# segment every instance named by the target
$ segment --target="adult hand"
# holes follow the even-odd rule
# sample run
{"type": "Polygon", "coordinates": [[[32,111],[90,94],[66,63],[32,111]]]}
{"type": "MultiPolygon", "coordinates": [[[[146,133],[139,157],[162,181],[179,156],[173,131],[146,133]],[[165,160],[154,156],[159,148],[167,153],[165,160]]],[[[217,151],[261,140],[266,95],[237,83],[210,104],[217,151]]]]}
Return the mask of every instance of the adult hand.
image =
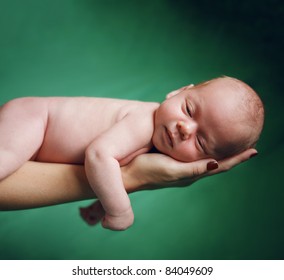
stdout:
{"type": "MultiPolygon", "coordinates": [[[[222,160],[218,162],[213,159],[205,159],[189,163],[180,162],[163,154],[154,153],[143,154],[138,156],[126,166],[122,167],[122,173],[123,179],[127,192],[132,192],[145,189],[156,189],[168,187],[176,187],[189,186],[197,180],[207,176],[227,171],[239,164],[247,160],[253,156],[257,155],[257,151],[254,149],[249,149],[241,153],[232,157],[222,160]]],[[[101,205],[100,201],[96,201],[89,206],[80,209],[81,216],[88,225],[96,225],[103,217],[105,213],[101,205]]]]}
{"type": "Polygon", "coordinates": [[[218,162],[213,159],[205,159],[189,163],[179,162],[165,155],[153,153],[154,154],[144,154],[137,157],[128,165],[123,168],[127,168],[128,182],[135,180],[137,181],[129,185],[128,191],[130,192],[143,189],[153,189],[178,186],[187,186],[204,177],[230,170],[230,169],[256,155],[257,155],[257,151],[254,149],[249,149],[241,153],[232,157],[222,160],[218,162]],[[134,188],[130,187],[132,186],[137,186],[134,188]]]}
{"type": "MultiPolygon", "coordinates": [[[[95,196],[91,188],[88,183],[83,166],[75,165],[47,163],[33,162],[27,162],[24,166],[8,177],[0,182],[0,210],[24,209],[57,204],[93,198],[95,196]]],[[[122,167],[122,175],[124,184],[127,192],[132,192],[145,189],[155,189],[167,187],[188,186],[200,178],[226,171],[257,154],[256,149],[250,149],[242,153],[233,157],[218,162],[218,168],[213,170],[208,170],[208,163],[215,160],[210,159],[206,159],[190,163],[183,163],[161,154],[146,154],[140,155],[127,165],[122,167]]],[[[211,169],[215,166],[211,164],[211,169]]]]}

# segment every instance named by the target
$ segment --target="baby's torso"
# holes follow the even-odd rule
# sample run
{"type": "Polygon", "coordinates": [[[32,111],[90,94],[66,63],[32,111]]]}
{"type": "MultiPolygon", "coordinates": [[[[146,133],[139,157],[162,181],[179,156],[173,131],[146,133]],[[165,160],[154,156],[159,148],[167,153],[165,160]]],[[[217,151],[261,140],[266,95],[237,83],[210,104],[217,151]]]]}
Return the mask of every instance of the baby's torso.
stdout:
{"type": "MultiPolygon", "coordinates": [[[[34,160],[45,162],[76,163],[84,163],[85,151],[88,145],[97,137],[122,119],[133,110],[148,108],[152,110],[154,103],[116,99],[81,97],[52,97],[50,98],[39,98],[38,102],[44,103],[43,106],[47,112],[42,112],[47,114],[45,134],[42,146],[35,156],[34,160]]],[[[119,135],[116,137],[123,137],[123,135],[119,135]]],[[[151,139],[148,140],[150,145],[151,139]]]]}

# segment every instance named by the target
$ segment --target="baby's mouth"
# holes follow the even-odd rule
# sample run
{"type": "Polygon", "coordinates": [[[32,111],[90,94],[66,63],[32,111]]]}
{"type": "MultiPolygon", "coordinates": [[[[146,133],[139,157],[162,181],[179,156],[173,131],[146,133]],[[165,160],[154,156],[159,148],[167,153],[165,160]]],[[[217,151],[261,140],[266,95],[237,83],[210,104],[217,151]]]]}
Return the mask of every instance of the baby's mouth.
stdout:
{"type": "Polygon", "coordinates": [[[173,147],[173,138],[171,133],[166,127],[165,129],[166,133],[166,137],[168,142],[171,147],[173,147]]]}

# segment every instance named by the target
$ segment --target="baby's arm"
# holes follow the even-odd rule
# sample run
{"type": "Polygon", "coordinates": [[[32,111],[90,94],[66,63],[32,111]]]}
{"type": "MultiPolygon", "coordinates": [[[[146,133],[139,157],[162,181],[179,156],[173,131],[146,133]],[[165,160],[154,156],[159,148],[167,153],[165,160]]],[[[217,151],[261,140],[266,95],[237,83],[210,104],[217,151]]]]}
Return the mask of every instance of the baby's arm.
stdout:
{"type": "Polygon", "coordinates": [[[138,154],[147,151],[146,144],[149,143],[152,135],[152,119],[146,120],[136,113],[128,115],[126,117],[93,141],[86,150],[85,167],[87,177],[91,186],[102,205],[106,214],[102,221],[102,226],[115,230],[123,230],[132,225],[134,218],[130,200],[124,187],[120,170],[120,166],[119,162],[131,154],[138,154]],[[146,147],[141,149],[144,145],[146,147]]]}
{"type": "MultiPolygon", "coordinates": [[[[46,206],[93,198],[94,194],[85,175],[84,167],[80,165],[61,164],[34,162],[30,161],[10,176],[0,182],[0,210],[8,210],[25,209],[46,206]]],[[[144,154],[137,157],[127,165],[121,168],[124,184],[127,192],[132,192],[147,189],[152,189],[190,185],[200,178],[226,171],[256,155],[257,151],[252,148],[236,156],[223,160],[219,162],[219,168],[209,172],[206,165],[213,159],[208,159],[190,163],[181,163],[161,154],[144,154]]]]}

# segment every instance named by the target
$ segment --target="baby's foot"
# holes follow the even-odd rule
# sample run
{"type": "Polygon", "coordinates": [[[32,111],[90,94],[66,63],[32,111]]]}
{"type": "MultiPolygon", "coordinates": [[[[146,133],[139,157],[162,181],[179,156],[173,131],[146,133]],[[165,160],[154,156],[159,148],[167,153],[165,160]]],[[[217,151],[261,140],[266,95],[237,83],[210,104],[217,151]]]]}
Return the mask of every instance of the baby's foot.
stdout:
{"type": "Polygon", "coordinates": [[[86,223],[90,225],[94,225],[101,221],[101,220],[105,214],[105,212],[100,202],[101,201],[97,201],[95,202],[89,206],[88,207],[80,208],[80,214],[83,220],[85,220],[86,223]]]}
{"type": "Polygon", "coordinates": [[[113,215],[105,214],[104,218],[102,220],[102,226],[109,229],[118,231],[125,230],[133,224],[134,220],[134,216],[131,206],[128,210],[119,215],[113,215]]]}

